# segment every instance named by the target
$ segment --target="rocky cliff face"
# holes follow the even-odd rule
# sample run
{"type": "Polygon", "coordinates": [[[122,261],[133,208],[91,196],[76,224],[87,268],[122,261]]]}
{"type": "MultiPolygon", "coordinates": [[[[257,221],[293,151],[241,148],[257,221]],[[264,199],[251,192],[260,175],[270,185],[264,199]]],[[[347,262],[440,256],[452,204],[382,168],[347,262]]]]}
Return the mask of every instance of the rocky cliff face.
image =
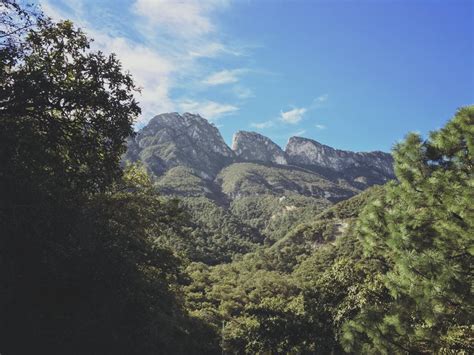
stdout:
{"type": "Polygon", "coordinates": [[[370,152],[357,152],[338,150],[310,139],[299,137],[291,137],[286,147],[285,152],[288,158],[289,164],[301,165],[309,167],[334,170],[334,171],[354,175],[361,174],[361,176],[353,176],[353,178],[363,181],[364,173],[371,175],[375,175],[380,177],[381,182],[394,177],[393,164],[393,159],[390,154],[378,151],[370,152]]]}
{"type": "Polygon", "coordinates": [[[177,113],[167,113],[156,116],[128,142],[128,151],[125,158],[132,161],[141,160],[155,175],[160,175],[172,167],[181,166],[192,168],[200,174],[204,179],[211,179],[225,166],[232,162],[234,158],[234,153],[226,144],[217,128],[199,115],[185,113],[181,115],[177,113]]]}
{"type": "Polygon", "coordinates": [[[283,165],[287,164],[286,156],[283,150],[276,144],[268,138],[257,133],[244,131],[239,131],[233,136],[232,149],[238,158],[247,161],[254,161],[269,162],[283,165]]]}
{"type": "Polygon", "coordinates": [[[285,151],[268,138],[254,132],[239,131],[234,135],[232,149],[227,146],[217,128],[199,115],[190,114],[166,113],[155,117],[128,142],[128,150],[124,158],[131,161],[142,161],[157,177],[177,166],[192,169],[195,174],[208,181],[213,181],[223,168],[237,162],[270,163],[286,166],[290,169],[302,168],[311,171],[337,184],[343,183],[359,190],[374,184],[382,184],[394,177],[392,164],[393,160],[390,154],[378,152],[359,153],[334,149],[310,139],[298,137],[291,137],[285,151]]]}

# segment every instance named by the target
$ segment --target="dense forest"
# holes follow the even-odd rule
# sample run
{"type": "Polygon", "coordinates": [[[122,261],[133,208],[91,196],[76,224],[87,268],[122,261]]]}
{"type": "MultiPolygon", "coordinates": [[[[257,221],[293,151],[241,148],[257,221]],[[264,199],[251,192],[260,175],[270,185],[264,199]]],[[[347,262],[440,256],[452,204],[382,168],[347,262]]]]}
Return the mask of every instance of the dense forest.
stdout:
{"type": "MultiPolygon", "coordinates": [[[[288,197],[306,212],[271,221],[271,212],[279,199],[272,197],[259,198],[258,191],[232,205],[229,212],[210,202],[207,197],[174,199],[161,194],[163,180],[156,182],[142,164],[123,164],[127,138],[134,134],[133,125],[141,110],[133,94],[138,90],[130,74],[123,69],[118,57],[90,49],[90,39],[70,21],[55,22],[43,15],[39,9],[13,0],[0,0],[0,158],[0,354],[282,354],[333,354],[342,353],[379,354],[474,354],[473,252],[474,248],[474,106],[461,107],[446,125],[425,138],[412,132],[393,148],[396,179],[382,186],[375,186],[337,204],[317,203],[303,196],[288,197]]],[[[192,172],[178,167],[168,175],[170,182],[187,186],[199,195],[200,186],[192,172]]],[[[236,171],[224,170],[234,181],[254,167],[248,164],[236,171]]]]}

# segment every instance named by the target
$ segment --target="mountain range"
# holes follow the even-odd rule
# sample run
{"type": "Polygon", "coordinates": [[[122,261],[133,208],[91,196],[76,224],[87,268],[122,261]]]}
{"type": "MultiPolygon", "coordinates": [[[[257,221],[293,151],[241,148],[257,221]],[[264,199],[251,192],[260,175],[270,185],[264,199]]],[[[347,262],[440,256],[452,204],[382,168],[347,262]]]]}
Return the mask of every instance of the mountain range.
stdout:
{"type": "Polygon", "coordinates": [[[229,261],[237,254],[244,254],[265,243],[273,244],[282,238],[291,228],[311,220],[314,216],[335,203],[349,198],[374,185],[381,185],[394,178],[393,160],[390,154],[378,151],[361,153],[335,149],[308,138],[291,137],[284,150],[270,139],[256,132],[239,131],[234,134],[231,148],[226,144],[219,131],[212,123],[198,115],[189,113],[164,113],[154,117],[128,141],[128,148],[123,161],[141,162],[152,175],[156,187],[163,196],[178,197],[182,206],[189,214],[189,226],[199,244],[182,248],[192,250],[202,250],[201,254],[189,258],[211,264],[229,261]],[[217,249],[218,253],[213,254],[208,251],[217,249]]]}
{"type": "Polygon", "coordinates": [[[242,167],[266,166],[286,176],[286,171],[298,171],[304,174],[313,175],[316,180],[324,179],[348,191],[355,189],[362,190],[371,185],[384,183],[394,177],[393,160],[390,154],[378,151],[363,153],[335,149],[308,138],[298,137],[291,137],[284,150],[268,138],[256,132],[239,131],[234,134],[232,148],[226,144],[219,131],[213,124],[198,115],[187,113],[181,115],[177,113],[165,113],[156,116],[132,138],[128,142],[128,150],[124,159],[134,162],[140,160],[157,177],[162,177],[177,167],[187,168],[191,173],[204,180],[206,184],[214,184],[219,182],[219,174],[225,169],[234,169],[232,165],[248,163],[242,167]]]}

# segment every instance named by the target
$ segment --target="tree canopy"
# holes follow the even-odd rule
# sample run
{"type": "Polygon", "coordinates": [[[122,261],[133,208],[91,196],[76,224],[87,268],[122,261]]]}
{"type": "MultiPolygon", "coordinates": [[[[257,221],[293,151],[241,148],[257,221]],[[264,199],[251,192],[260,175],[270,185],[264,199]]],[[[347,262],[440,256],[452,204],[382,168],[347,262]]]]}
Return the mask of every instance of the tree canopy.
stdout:
{"type": "Polygon", "coordinates": [[[116,56],[93,51],[89,47],[90,40],[69,21],[56,23],[20,6],[15,1],[3,1],[0,16],[2,39],[0,77],[0,154],[2,165],[0,176],[1,201],[0,210],[0,315],[0,351],[9,354],[45,353],[54,354],[123,354],[186,353],[191,348],[201,349],[193,334],[207,331],[205,326],[190,318],[184,308],[179,291],[185,282],[181,260],[172,251],[155,242],[175,222],[178,214],[176,204],[162,200],[156,193],[144,169],[135,165],[122,170],[120,160],[125,148],[125,141],[133,132],[133,122],[141,110],[133,97],[136,88],[131,76],[125,72],[116,56]]]}
{"type": "MultiPolygon", "coordinates": [[[[14,0],[2,0],[0,10],[0,353],[11,354],[129,354],[306,353],[310,354],[359,353],[394,354],[417,353],[473,353],[474,298],[472,294],[474,242],[474,106],[462,107],[446,125],[426,138],[411,133],[393,149],[397,179],[334,205],[290,193],[283,197],[258,195],[259,184],[249,184],[250,194],[231,202],[226,210],[208,200],[192,172],[178,168],[166,177],[175,189],[192,191],[194,198],[170,199],[159,195],[160,187],[140,164],[120,164],[140,108],[134,97],[137,87],[116,57],[90,49],[90,39],[69,21],[53,22],[33,6],[24,6],[14,0]]],[[[240,171],[234,166],[234,174],[228,171],[226,189],[232,190],[232,184],[246,181],[249,165],[240,171]]],[[[301,172],[285,176],[284,186],[305,175],[301,172]]],[[[271,169],[260,169],[270,176],[271,169]]]]}

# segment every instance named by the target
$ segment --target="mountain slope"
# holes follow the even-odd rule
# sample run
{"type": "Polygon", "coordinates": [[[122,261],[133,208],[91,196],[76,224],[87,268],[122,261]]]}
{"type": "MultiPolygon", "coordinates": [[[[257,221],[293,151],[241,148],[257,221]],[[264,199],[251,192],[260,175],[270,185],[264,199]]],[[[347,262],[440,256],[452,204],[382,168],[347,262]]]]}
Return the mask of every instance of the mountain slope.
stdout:
{"type": "Polygon", "coordinates": [[[184,166],[194,169],[202,178],[211,179],[225,166],[232,162],[234,158],[234,153],[225,143],[217,128],[200,116],[187,113],[180,115],[176,112],[157,115],[128,142],[128,150],[125,156],[126,160],[136,161],[140,159],[157,177],[175,166],[184,166]]]}
{"type": "Polygon", "coordinates": [[[266,162],[287,165],[287,160],[285,152],[276,144],[268,138],[257,133],[244,131],[239,131],[233,136],[232,149],[240,160],[266,162]]]}
{"type": "Polygon", "coordinates": [[[192,169],[203,178],[211,180],[225,167],[233,163],[244,162],[252,162],[301,167],[316,172],[333,181],[344,180],[358,189],[363,189],[371,185],[383,183],[394,177],[393,160],[390,154],[382,152],[355,152],[338,150],[307,138],[291,137],[284,152],[277,144],[266,137],[254,132],[239,131],[234,135],[232,149],[227,146],[217,128],[201,116],[188,113],[164,113],[156,116],[132,138],[128,142],[128,150],[123,159],[131,161],[142,161],[154,175],[159,176],[176,166],[184,166],[192,169]]]}
{"type": "Polygon", "coordinates": [[[329,178],[335,177],[344,179],[357,188],[362,189],[375,184],[382,184],[394,178],[393,163],[393,159],[390,154],[378,151],[370,152],[356,152],[340,150],[324,145],[311,139],[299,137],[291,137],[286,147],[285,152],[289,163],[298,166],[302,166],[325,175],[329,178]]]}
{"type": "Polygon", "coordinates": [[[333,203],[350,198],[373,184],[382,184],[393,177],[392,160],[391,155],[381,152],[359,153],[337,150],[306,138],[291,137],[285,151],[268,138],[254,132],[239,131],[234,135],[232,149],[227,146],[217,128],[199,115],[168,113],[156,116],[129,141],[124,160],[133,162],[140,161],[152,173],[157,190],[164,196],[177,197],[181,200],[181,206],[186,212],[193,240],[179,241],[182,245],[180,249],[192,260],[197,260],[212,264],[229,261],[233,256],[254,251],[259,245],[275,243],[298,225],[310,221],[333,203]],[[188,250],[200,250],[189,254],[188,250]]]}

